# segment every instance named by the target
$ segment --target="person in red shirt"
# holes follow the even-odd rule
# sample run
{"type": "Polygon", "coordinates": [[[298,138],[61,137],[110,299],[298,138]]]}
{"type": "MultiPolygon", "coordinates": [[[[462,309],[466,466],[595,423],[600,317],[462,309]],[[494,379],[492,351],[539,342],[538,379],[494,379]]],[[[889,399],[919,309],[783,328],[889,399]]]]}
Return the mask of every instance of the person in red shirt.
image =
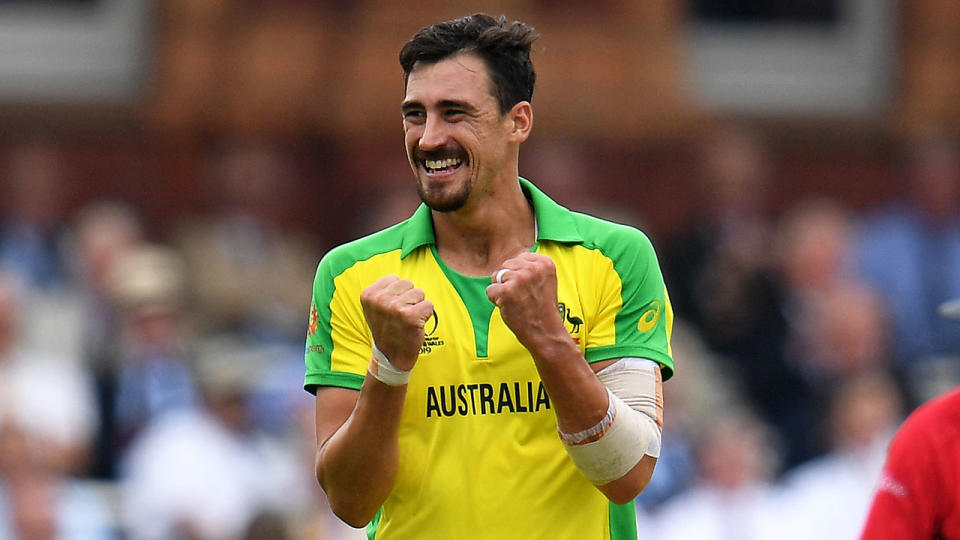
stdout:
{"type": "MultiPolygon", "coordinates": [[[[865,540],[900,539],[960,539],[960,388],[955,388],[919,407],[905,421],[892,441],[887,458],[861,538],[865,540]]],[[[949,318],[960,318],[960,311],[942,308],[940,313],[949,318]]]]}

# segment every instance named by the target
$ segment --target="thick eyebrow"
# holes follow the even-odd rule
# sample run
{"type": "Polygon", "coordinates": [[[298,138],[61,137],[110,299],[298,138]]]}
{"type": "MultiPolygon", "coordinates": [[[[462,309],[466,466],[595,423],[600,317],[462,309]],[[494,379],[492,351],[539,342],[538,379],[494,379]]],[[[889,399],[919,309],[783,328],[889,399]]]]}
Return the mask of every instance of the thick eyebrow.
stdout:
{"type": "Polygon", "coordinates": [[[469,114],[473,114],[478,111],[475,107],[470,104],[466,102],[454,100],[444,100],[439,103],[440,108],[447,109],[459,109],[464,111],[469,114]]]}

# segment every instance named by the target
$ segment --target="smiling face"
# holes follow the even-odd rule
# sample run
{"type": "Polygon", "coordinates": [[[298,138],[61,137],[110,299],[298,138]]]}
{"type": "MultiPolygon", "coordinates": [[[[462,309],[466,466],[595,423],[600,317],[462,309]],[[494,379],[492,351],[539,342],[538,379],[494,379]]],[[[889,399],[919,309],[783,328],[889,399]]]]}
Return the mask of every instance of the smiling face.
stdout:
{"type": "Polygon", "coordinates": [[[402,105],[403,121],[408,159],[415,176],[420,197],[431,209],[442,212],[453,212],[480,200],[483,194],[490,191],[501,174],[516,176],[516,145],[527,137],[529,126],[518,135],[516,117],[518,107],[529,112],[529,103],[519,103],[505,114],[501,114],[496,99],[491,92],[491,83],[486,65],[480,57],[469,53],[460,53],[435,63],[416,65],[407,79],[406,95],[402,105]]]}

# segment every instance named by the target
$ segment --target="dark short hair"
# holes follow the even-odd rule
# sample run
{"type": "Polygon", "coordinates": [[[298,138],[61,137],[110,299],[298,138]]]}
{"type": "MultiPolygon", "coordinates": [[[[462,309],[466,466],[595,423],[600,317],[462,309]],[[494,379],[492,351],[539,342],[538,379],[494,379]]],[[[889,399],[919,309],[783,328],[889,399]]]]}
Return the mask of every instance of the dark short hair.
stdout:
{"type": "Polygon", "coordinates": [[[476,54],[483,59],[488,69],[493,87],[490,91],[498,101],[501,115],[521,101],[531,101],[536,77],[530,57],[531,46],[539,37],[534,28],[525,23],[517,21],[507,24],[505,15],[497,19],[485,14],[475,14],[427,26],[418,31],[401,49],[399,57],[406,81],[417,62],[435,63],[461,52],[468,52],[476,54]]]}

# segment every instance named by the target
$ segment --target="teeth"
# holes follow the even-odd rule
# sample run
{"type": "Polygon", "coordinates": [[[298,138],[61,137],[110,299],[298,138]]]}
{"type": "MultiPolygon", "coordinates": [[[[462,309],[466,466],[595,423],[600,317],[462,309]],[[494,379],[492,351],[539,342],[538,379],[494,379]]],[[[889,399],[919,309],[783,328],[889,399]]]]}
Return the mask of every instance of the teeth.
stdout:
{"type": "Polygon", "coordinates": [[[425,160],[425,164],[426,168],[433,170],[443,169],[458,166],[462,161],[458,158],[447,158],[440,160],[425,160]]]}

